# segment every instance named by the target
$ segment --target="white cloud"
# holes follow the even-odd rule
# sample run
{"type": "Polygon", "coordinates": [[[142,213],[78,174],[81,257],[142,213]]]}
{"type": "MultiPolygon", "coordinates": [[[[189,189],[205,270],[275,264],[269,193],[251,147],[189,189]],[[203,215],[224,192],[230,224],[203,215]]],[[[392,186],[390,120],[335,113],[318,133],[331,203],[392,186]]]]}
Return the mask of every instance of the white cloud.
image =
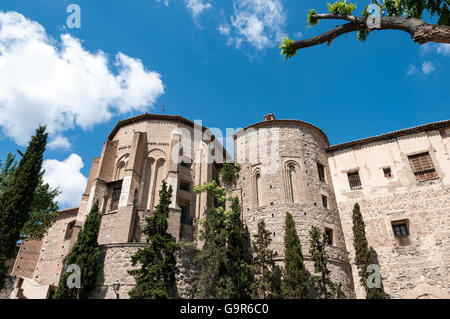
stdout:
{"type": "Polygon", "coordinates": [[[258,49],[262,49],[268,47],[281,40],[286,20],[286,16],[283,5],[283,0],[233,0],[234,12],[230,19],[235,32],[235,36],[230,35],[228,38],[235,42],[237,48],[239,47],[242,41],[246,41],[258,49]]]}
{"type": "Polygon", "coordinates": [[[407,71],[407,75],[409,75],[410,76],[418,73],[418,69],[413,65],[411,63],[408,67],[407,71]]]}
{"type": "Polygon", "coordinates": [[[212,6],[209,2],[202,0],[184,0],[186,4],[186,6],[191,13],[192,16],[194,20],[202,13],[206,10],[212,8],[212,6]]]}
{"type": "Polygon", "coordinates": [[[441,43],[436,45],[437,47],[437,53],[447,56],[450,56],[450,44],[445,43],[441,43]]]}
{"type": "Polygon", "coordinates": [[[85,129],[106,121],[114,115],[132,111],[145,111],[152,107],[158,97],[165,92],[160,73],[146,70],[141,61],[118,52],[115,57],[115,73],[110,69],[108,56],[101,51],[93,53],[84,49],[79,40],[68,34],[62,34],[59,41],[50,37],[39,23],[30,20],[16,12],[0,12],[0,124],[5,134],[21,145],[25,144],[39,124],[45,124],[50,134],[58,134],[78,126],[85,129]]]}
{"type": "Polygon", "coordinates": [[[60,135],[58,135],[52,139],[48,144],[48,147],[51,149],[59,149],[70,150],[71,146],[71,145],[67,138],[60,135]]]}
{"type": "Polygon", "coordinates": [[[429,42],[427,43],[426,43],[422,45],[420,45],[419,50],[420,50],[420,54],[423,55],[432,51],[433,49],[433,44],[429,42]]]}
{"type": "Polygon", "coordinates": [[[165,1],[157,0],[155,1],[159,3],[163,2],[166,7],[168,7],[169,3],[169,0],[163,0],[165,1]]]}
{"type": "Polygon", "coordinates": [[[411,64],[408,67],[407,72],[406,72],[408,76],[417,75],[428,75],[436,69],[430,61],[424,61],[422,64],[419,71],[419,68],[411,64]]]}
{"type": "Polygon", "coordinates": [[[422,65],[422,68],[421,68],[424,75],[427,75],[434,71],[435,69],[431,62],[427,61],[424,61],[422,65]]]}
{"type": "Polygon", "coordinates": [[[294,40],[297,39],[302,38],[303,34],[300,30],[298,33],[297,31],[294,35],[294,40]]]}
{"type": "Polygon", "coordinates": [[[229,35],[230,33],[230,28],[229,26],[225,24],[226,25],[221,25],[217,28],[221,34],[225,35],[229,35]]]}
{"type": "Polygon", "coordinates": [[[62,193],[55,199],[59,202],[61,208],[65,208],[78,206],[80,204],[81,196],[85,189],[87,183],[87,179],[80,171],[84,165],[80,156],[74,153],[61,162],[55,159],[48,159],[43,162],[43,169],[45,170],[44,181],[54,188],[58,187],[62,193]]]}
{"type": "Polygon", "coordinates": [[[429,42],[420,46],[420,51],[421,55],[423,55],[434,51],[434,50],[439,54],[446,56],[450,56],[450,44],[444,43],[435,43],[429,42]]]}

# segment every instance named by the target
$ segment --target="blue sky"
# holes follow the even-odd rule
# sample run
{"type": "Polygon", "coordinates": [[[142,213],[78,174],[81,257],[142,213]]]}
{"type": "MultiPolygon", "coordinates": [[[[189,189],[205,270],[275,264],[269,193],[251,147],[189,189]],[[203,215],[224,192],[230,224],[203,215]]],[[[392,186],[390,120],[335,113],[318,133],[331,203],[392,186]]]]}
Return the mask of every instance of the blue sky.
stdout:
{"type": "MultiPolygon", "coordinates": [[[[179,114],[191,120],[203,120],[203,125],[222,129],[243,127],[262,120],[265,114],[273,112],[278,119],[294,118],[309,122],[324,130],[332,144],[340,143],[426,123],[450,118],[450,47],[433,44],[420,48],[406,33],[398,31],[373,32],[365,43],[360,43],[353,33],[335,40],[330,46],[322,45],[299,51],[296,57],[284,62],[277,46],[283,34],[295,39],[311,37],[340,23],[336,21],[322,21],[316,28],[307,28],[305,21],[310,7],[319,12],[326,12],[326,1],[242,0],[160,0],[95,0],[60,1],[48,0],[2,0],[0,6],[0,58],[0,79],[0,158],[5,158],[7,152],[24,148],[24,142],[37,121],[50,121],[52,148],[45,151],[46,169],[56,171],[47,178],[55,184],[63,171],[77,183],[60,183],[67,196],[60,199],[63,207],[75,205],[93,158],[101,154],[102,144],[118,120],[146,112],[160,113],[159,105],[167,104],[165,114],[179,114]],[[8,56],[2,50],[2,25],[14,26],[11,11],[23,15],[21,30],[12,29],[5,37],[23,36],[32,29],[29,40],[31,51],[22,55],[23,47],[13,42],[4,42],[3,50],[14,46],[13,54],[8,56]],[[66,27],[66,8],[72,2],[81,7],[81,29],[71,29],[66,27]],[[68,69],[55,74],[53,66],[62,64],[68,69]],[[72,102],[61,107],[61,100],[67,95],[72,102]],[[46,104],[45,92],[51,92],[50,107],[46,104]],[[95,85],[83,83],[87,73],[95,85]],[[128,81],[116,94],[113,88],[128,81]],[[14,83],[26,83],[19,90],[14,83]],[[79,63],[77,53],[86,59],[79,63]],[[30,38],[44,35],[46,40],[30,38]],[[49,73],[42,71],[47,64],[49,73]],[[94,107],[100,100],[102,107],[94,107]],[[43,62],[40,53],[48,59],[43,62]],[[85,66],[88,70],[78,71],[85,66]]],[[[370,1],[357,1],[356,14],[370,1]]]]}

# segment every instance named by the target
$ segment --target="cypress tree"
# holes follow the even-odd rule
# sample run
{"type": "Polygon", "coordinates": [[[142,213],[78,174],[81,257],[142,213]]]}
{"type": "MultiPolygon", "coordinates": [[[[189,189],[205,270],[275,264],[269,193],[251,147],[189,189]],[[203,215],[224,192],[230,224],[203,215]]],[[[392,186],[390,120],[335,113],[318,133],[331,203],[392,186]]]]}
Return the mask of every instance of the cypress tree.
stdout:
{"type": "Polygon", "coordinates": [[[134,266],[139,263],[140,268],[128,271],[135,279],[137,285],[128,292],[131,299],[168,299],[170,291],[174,286],[176,282],[175,277],[177,270],[175,253],[179,247],[174,237],[167,232],[168,226],[169,206],[171,202],[172,192],[172,186],[167,187],[167,183],[163,180],[161,189],[159,193],[159,203],[156,207],[152,216],[146,218],[146,225],[142,231],[147,237],[147,241],[150,245],[137,251],[131,258],[132,265],[134,266]]]}
{"type": "Polygon", "coordinates": [[[215,193],[216,197],[221,192],[226,195],[226,201],[229,204],[230,210],[224,212],[226,231],[224,234],[226,243],[225,248],[225,259],[223,268],[225,272],[221,274],[222,280],[225,285],[221,293],[223,298],[251,298],[252,294],[252,285],[254,278],[252,263],[252,259],[250,237],[241,217],[242,212],[240,203],[237,197],[231,195],[233,187],[235,187],[239,176],[240,167],[232,163],[224,162],[218,173],[221,189],[219,193],[215,193]]]}
{"type": "MultiPolygon", "coordinates": [[[[56,220],[58,213],[58,204],[55,199],[61,192],[57,189],[50,188],[49,184],[44,182],[43,177],[45,171],[41,171],[38,180],[38,184],[33,195],[33,199],[30,208],[29,217],[20,233],[20,240],[39,240],[43,238],[47,231],[56,220]]],[[[8,153],[6,160],[4,164],[0,163],[1,170],[0,175],[0,196],[8,189],[17,167],[17,162],[12,154],[8,153]]]]}
{"type": "Polygon", "coordinates": [[[313,289],[315,293],[315,297],[320,299],[343,298],[343,294],[341,290],[341,283],[335,284],[330,277],[330,272],[327,266],[328,255],[325,249],[327,241],[327,235],[321,232],[316,226],[312,226],[310,232],[310,247],[309,252],[311,256],[311,259],[314,263],[314,272],[320,275],[312,275],[310,278],[310,285],[313,289]]]}
{"type": "Polygon", "coordinates": [[[296,231],[294,219],[288,211],[286,214],[285,227],[285,234],[284,238],[285,244],[285,252],[284,267],[282,285],[282,293],[284,298],[289,299],[303,299],[308,298],[308,283],[306,269],[304,264],[300,241],[296,231]]]}
{"type": "Polygon", "coordinates": [[[223,297],[227,299],[247,299],[252,297],[252,284],[254,280],[254,277],[252,265],[252,258],[250,250],[249,237],[241,218],[241,208],[237,197],[230,197],[231,209],[228,216],[227,229],[226,233],[227,237],[226,252],[226,264],[224,276],[225,286],[223,293],[223,297]]]}
{"type": "Polygon", "coordinates": [[[201,222],[202,228],[198,238],[204,242],[203,246],[198,255],[199,272],[200,274],[195,293],[196,298],[205,299],[213,299],[220,298],[222,282],[221,274],[225,272],[225,267],[226,251],[225,247],[226,243],[225,230],[225,219],[218,209],[212,209],[206,213],[205,219],[201,222]]]}
{"type": "Polygon", "coordinates": [[[7,268],[5,264],[6,263],[6,259],[5,257],[0,255],[0,291],[3,287],[5,282],[7,272],[7,268]]]}
{"type": "Polygon", "coordinates": [[[367,267],[371,264],[375,264],[375,257],[370,251],[366,237],[365,228],[365,224],[361,213],[359,204],[355,203],[352,216],[353,224],[353,234],[354,238],[353,242],[355,251],[355,263],[359,271],[358,271],[361,283],[365,290],[367,299],[385,299],[386,297],[384,293],[381,288],[368,288],[367,281],[369,275],[367,272],[367,267]]]}
{"type": "MultiPolygon", "coordinates": [[[[226,189],[218,185],[216,181],[212,181],[194,188],[196,193],[207,192],[211,195],[216,206],[211,207],[206,214],[206,218],[200,221],[202,228],[199,233],[199,239],[203,241],[203,247],[197,256],[197,260],[200,267],[200,276],[197,284],[195,297],[200,298],[250,298],[252,294],[253,273],[250,249],[249,236],[242,221],[240,203],[236,197],[231,196],[231,189],[226,189]],[[224,209],[228,202],[230,210],[224,209]]],[[[231,165],[225,169],[233,169],[231,165]]]]}
{"type": "Polygon", "coordinates": [[[9,152],[6,159],[4,163],[0,162],[1,171],[0,172],[0,194],[2,194],[8,187],[14,175],[14,173],[17,167],[17,161],[15,160],[15,156],[14,156],[9,152]]]}
{"type": "Polygon", "coordinates": [[[65,265],[68,266],[72,264],[78,265],[80,267],[81,275],[81,288],[69,288],[67,285],[67,281],[71,273],[66,271],[61,276],[58,287],[52,299],[87,299],[90,292],[94,289],[97,273],[97,264],[100,252],[97,239],[98,239],[99,226],[100,220],[98,199],[96,200],[87,216],[82,229],[78,235],[77,240],[71,250],[65,261],[65,265]]]}
{"type": "Polygon", "coordinates": [[[271,234],[266,228],[265,221],[261,220],[258,224],[258,232],[254,236],[253,247],[254,257],[253,261],[255,277],[253,286],[254,294],[254,298],[261,299],[278,298],[281,294],[280,287],[278,284],[278,278],[279,274],[278,269],[275,263],[275,258],[278,254],[269,248],[272,241],[271,234]]]}
{"type": "Polygon", "coordinates": [[[39,176],[42,164],[47,138],[44,126],[40,126],[36,131],[36,133],[32,138],[19,164],[15,170],[14,175],[9,182],[9,186],[5,190],[0,196],[0,262],[3,262],[0,268],[0,290],[3,285],[5,273],[4,261],[15,256],[17,242],[20,238],[21,231],[29,218],[30,206],[33,200],[33,196],[36,188],[39,182],[39,176]]]}
{"type": "Polygon", "coordinates": [[[197,194],[206,191],[210,192],[217,200],[218,207],[213,207],[206,212],[205,219],[198,221],[202,227],[199,232],[199,239],[203,241],[203,246],[197,257],[200,268],[199,270],[200,274],[195,293],[196,298],[207,299],[212,298],[214,299],[223,297],[222,293],[224,284],[224,279],[222,275],[225,273],[226,265],[226,224],[224,191],[214,181],[203,185],[194,189],[197,194]]]}

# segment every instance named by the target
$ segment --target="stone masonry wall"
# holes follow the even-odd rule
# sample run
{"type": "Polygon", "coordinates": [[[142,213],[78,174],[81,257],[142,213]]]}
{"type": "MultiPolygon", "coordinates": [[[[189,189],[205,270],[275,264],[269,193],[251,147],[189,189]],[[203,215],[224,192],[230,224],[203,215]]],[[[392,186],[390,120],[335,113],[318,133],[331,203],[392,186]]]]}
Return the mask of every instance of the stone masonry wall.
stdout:
{"type": "Polygon", "coordinates": [[[300,238],[303,252],[309,272],[313,273],[313,266],[309,260],[309,231],[313,225],[318,227],[323,231],[328,228],[333,230],[333,245],[328,245],[329,263],[332,279],[343,284],[343,290],[348,297],[354,297],[353,283],[351,268],[347,257],[348,253],[346,249],[345,242],[331,180],[325,148],[327,145],[323,136],[319,132],[296,123],[291,124],[279,123],[275,121],[264,126],[236,136],[236,161],[241,167],[239,180],[235,193],[240,197],[243,208],[243,217],[252,235],[256,233],[258,222],[263,219],[273,238],[272,248],[278,252],[280,262],[284,256],[284,233],[286,212],[290,212],[293,216],[296,223],[297,232],[300,238]],[[292,162],[296,168],[293,191],[294,203],[289,200],[286,168],[292,162]],[[317,163],[325,165],[325,182],[319,179],[317,163]],[[262,186],[256,191],[255,176],[256,171],[261,174],[262,186]],[[261,203],[256,203],[257,191],[262,192],[261,203]],[[323,205],[321,196],[326,196],[328,203],[326,209],[323,205]]]}
{"type": "Polygon", "coordinates": [[[345,248],[344,239],[344,235],[341,229],[339,219],[328,212],[324,208],[312,207],[300,204],[287,204],[267,207],[244,213],[244,218],[248,227],[249,231],[252,236],[257,233],[257,223],[262,219],[265,221],[267,229],[271,231],[273,241],[271,246],[278,254],[278,260],[282,261],[284,258],[284,242],[285,220],[286,212],[290,212],[295,220],[297,233],[299,236],[306,267],[310,274],[314,274],[314,270],[312,262],[310,262],[309,245],[309,231],[313,225],[323,229],[324,225],[334,230],[333,246],[327,245],[326,250],[329,257],[329,261],[328,265],[331,272],[332,280],[342,283],[344,293],[350,297],[354,297],[353,287],[352,272],[348,259],[348,253],[345,248]]]}
{"type": "MultiPolygon", "coordinates": [[[[128,292],[135,286],[135,281],[133,277],[128,274],[128,270],[134,269],[131,265],[131,256],[139,249],[148,246],[143,243],[127,243],[125,244],[114,244],[101,246],[101,253],[99,258],[98,267],[97,286],[91,294],[90,298],[99,299],[115,299],[116,296],[112,286],[117,279],[121,285],[119,293],[121,299],[129,299],[128,292]]],[[[183,246],[177,254],[177,268],[180,270],[176,277],[177,283],[176,291],[173,291],[173,298],[191,298],[194,292],[194,286],[197,276],[197,272],[194,266],[195,249],[183,246]]]]}
{"type": "MultiPolygon", "coordinates": [[[[432,298],[450,298],[450,187],[443,187],[437,184],[425,186],[416,190],[382,196],[374,199],[358,199],[365,223],[368,243],[376,252],[381,269],[381,273],[384,290],[392,298],[416,298],[421,296],[420,288],[414,296],[409,292],[420,286],[435,287],[438,292],[434,294],[432,298]],[[394,238],[391,221],[409,219],[410,235],[410,246],[399,246],[394,238]]],[[[347,234],[352,234],[352,211],[354,202],[340,203],[343,230],[347,234]]],[[[364,298],[364,291],[360,284],[357,269],[353,266],[356,292],[359,298],[364,298]]],[[[350,257],[353,264],[354,254],[352,236],[348,236],[347,246],[351,246],[350,257]]]]}
{"type": "MultiPolygon", "coordinates": [[[[391,298],[450,298],[450,132],[450,128],[438,130],[434,129],[411,133],[373,142],[328,150],[328,157],[347,247],[352,265],[354,258],[352,223],[352,211],[355,203],[359,203],[366,227],[366,234],[369,246],[374,249],[378,257],[384,289],[391,298]],[[417,180],[408,157],[418,154],[428,154],[435,173],[429,181],[417,180]],[[394,236],[392,222],[405,222],[409,230],[409,236],[400,239],[394,236]],[[357,189],[351,189],[347,173],[356,171],[359,173],[361,186],[357,189]],[[384,173],[388,167],[389,174],[384,173]]],[[[356,295],[360,298],[365,298],[365,293],[360,283],[356,268],[352,267],[354,276],[356,295]]]]}

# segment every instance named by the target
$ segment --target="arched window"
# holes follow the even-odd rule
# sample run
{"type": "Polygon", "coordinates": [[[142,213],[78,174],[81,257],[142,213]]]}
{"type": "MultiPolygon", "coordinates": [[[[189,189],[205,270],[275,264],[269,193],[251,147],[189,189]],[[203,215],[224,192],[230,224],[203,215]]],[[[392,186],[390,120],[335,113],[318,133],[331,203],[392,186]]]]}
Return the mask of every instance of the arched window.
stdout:
{"type": "Polygon", "coordinates": [[[64,240],[70,240],[72,236],[73,232],[73,231],[75,224],[76,221],[74,220],[70,222],[69,222],[66,228],[66,230],[64,240]]]}
{"type": "Polygon", "coordinates": [[[299,189],[299,167],[297,163],[293,161],[288,161],[285,166],[285,179],[286,201],[288,203],[295,203],[299,202],[299,196],[300,198],[299,189]]]}
{"type": "Polygon", "coordinates": [[[155,173],[153,179],[153,193],[152,193],[150,209],[153,210],[155,206],[159,203],[159,192],[161,188],[162,181],[164,178],[164,173],[165,159],[161,158],[160,158],[156,161],[155,168],[155,173]]]}
{"type": "Polygon", "coordinates": [[[289,201],[290,203],[294,203],[294,199],[295,189],[294,190],[295,184],[295,178],[296,173],[294,165],[290,165],[288,166],[288,170],[289,182],[288,180],[289,186],[289,201]]]}
{"type": "Polygon", "coordinates": [[[263,196],[263,183],[261,174],[259,170],[257,170],[254,174],[254,206],[256,207],[260,207],[264,205],[263,196]]]}
{"type": "Polygon", "coordinates": [[[150,191],[151,193],[152,177],[152,172],[154,168],[154,162],[155,162],[154,158],[148,158],[145,163],[145,169],[143,177],[144,179],[144,186],[142,192],[141,207],[145,209],[149,209],[149,204],[150,206],[149,199],[151,198],[150,191]]]}
{"type": "Polygon", "coordinates": [[[260,199],[260,195],[261,191],[260,190],[261,180],[260,180],[261,178],[259,173],[257,173],[255,177],[256,187],[256,206],[259,207],[261,202],[260,199]]]}
{"type": "Polygon", "coordinates": [[[116,180],[118,180],[123,179],[125,170],[125,163],[126,162],[122,161],[118,164],[116,172],[116,180]]]}

